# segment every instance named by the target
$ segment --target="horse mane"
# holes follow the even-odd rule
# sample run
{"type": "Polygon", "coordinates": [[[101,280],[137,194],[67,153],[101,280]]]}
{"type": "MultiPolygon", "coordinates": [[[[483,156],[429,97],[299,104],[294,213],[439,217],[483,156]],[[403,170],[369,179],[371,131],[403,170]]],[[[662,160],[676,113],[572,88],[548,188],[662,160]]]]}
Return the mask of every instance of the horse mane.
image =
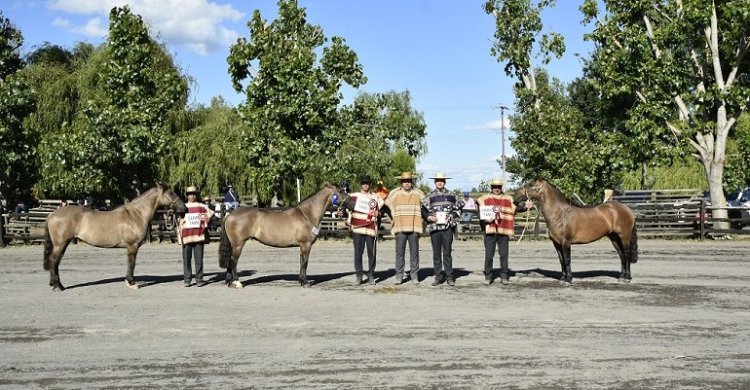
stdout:
{"type": "Polygon", "coordinates": [[[547,181],[543,179],[537,179],[539,180],[543,180],[546,184],[547,182],[548,187],[552,189],[553,193],[559,198],[563,200],[568,204],[573,207],[582,208],[592,208],[597,206],[595,205],[579,205],[571,201],[558,189],[553,185],[547,181]]]}
{"type": "Polygon", "coordinates": [[[552,194],[552,195],[570,205],[575,206],[563,193],[548,181],[544,179],[538,178],[540,179],[535,179],[544,182],[550,190],[552,194]]]}
{"type": "Polygon", "coordinates": [[[154,187],[153,187],[146,191],[142,193],[128,202],[118,206],[111,210],[113,211],[124,207],[147,195],[156,190],[157,190],[158,186],[158,185],[154,187]]]}
{"type": "Polygon", "coordinates": [[[325,188],[330,188],[331,186],[332,185],[327,182],[322,185],[315,191],[310,194],[302,200],[299,202],[297,206],[301,205],[307,201],[311,198],[315,196],[319,193],[325,188]]]}

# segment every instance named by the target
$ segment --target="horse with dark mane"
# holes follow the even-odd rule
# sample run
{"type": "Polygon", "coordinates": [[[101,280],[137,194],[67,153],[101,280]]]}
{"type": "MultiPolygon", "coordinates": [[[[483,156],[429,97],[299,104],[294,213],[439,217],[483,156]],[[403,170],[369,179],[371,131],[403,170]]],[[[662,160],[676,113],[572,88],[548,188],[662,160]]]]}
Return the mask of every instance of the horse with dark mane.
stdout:
{"type": "Polygon", "coordinates": [[[600,205],[583,207],[572,204],[559,190],[543,179],[536,179],[516,193],[516,200],[526,197],[538,203],[539,208],[545,219],[551,239],[558,254],[562,270],[561,280],[568,283],[572,283],[571,258],[571,244],[587,244],[606,236],[611,240],[621,260],[621,272],[619,278],[622,282],[631,280],[630,263],[637,263],[638,257],[637,236],[635,216],[631,209],[624,204],[614,201],[609,201],[600,205]]]}
{"type": "Polygon", "coordinates": [[[230,287],[237,288],[243,287],[237,276],[237,265],[244,246],[247,240],[254,239],[266,245],[279,248],[294,247],[300,247],[300,262],[299,281],[302,286],[310,286],[306,273],[311,247],[318,238],[320,222],[327,208],[335,195],[340,199],[346,199],[346,193],[340,193],[338,187],[325,183],[321,189],[304,200],[295,207],[279,210],[252,207],[236,209],[224,219],[219,250],[219,266],[226,269],[226,282],[230,287]]]}
{"type": "Polygon", "coordinates": [[[49,215],[46,221],[45,229],[44,269],[50,271],[50,284],[54,290],[65,290],[59,279],[59,264],[71,240],[77,238],[93,246],[107,248],[126,248],[128,256],[127,271],[125,278],[128,287],[134,289],[140,288],[134,281],[133,274],[138,250],[145,240],[150,222],[153,218],[158,207],[165,206],[178,213],[185,213],[187,209],[181,198],[164,183],[158,183],[154,187],[128,203],[110,211],[94,210],[80,206],[66,206],[58,209],[49,215]]]}

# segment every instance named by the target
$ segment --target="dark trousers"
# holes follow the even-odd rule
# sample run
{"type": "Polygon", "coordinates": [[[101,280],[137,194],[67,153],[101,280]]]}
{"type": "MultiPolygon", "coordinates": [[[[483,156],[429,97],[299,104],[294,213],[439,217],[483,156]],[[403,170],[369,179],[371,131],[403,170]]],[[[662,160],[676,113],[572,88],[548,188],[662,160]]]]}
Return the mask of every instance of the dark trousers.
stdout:
{"type": "Polygon", "coordinates": [[[509,236],[497,234],[486,234],[484,237],[485,255],[484,272],[485,276],[490,276],[492,273],[492,267],[496,246],[500,257],[500,273],[502,279],[507,279],[509,274],[508,262],[509,244],[509,236]]]}
{"type": "Polygon", "coordinates": [[[453,279],[452,256],[452,245],[454,236],[452,228],[447,230],[433,231],[430,235],[432,247],[433,255],[434,272],[435,278],[439,280],[443,278],[442,273],[444,270],[446,279],[453,279]]]}
{"type": "Polygon", "coordinates": [[[353,233],[352,235],[352,239],[354,247],[354,268],[357,275],[361,275],[363,270],[362,265],[363,251],[367,248],[368,264],[368,272],[371,276],[374,273],[376,265],[375,238],[369,235],[353,233]]]}
{"type": "Polygon", "coordinates": [[[204,243],[196,243],[194,244],[187,244],[183,245],[182,250],[183,264],[184,280],[186,284],[190,283],[192,278],[191,259],[194,254],[195,262],[195,280],[198,282],[203,280],[203,263],[204,243]]]}
{"type": "Polygon", "coordinates": [[[413,279],[418,280],[419,262],[419,240],[420,234],[415,232],[400,232],[395,235],[396,254],[395,271],[397,277],[399,278],[403,277],[405,262],[405,251],[407,242],[409,243],[410,255],[411,277],[413,279]]]}

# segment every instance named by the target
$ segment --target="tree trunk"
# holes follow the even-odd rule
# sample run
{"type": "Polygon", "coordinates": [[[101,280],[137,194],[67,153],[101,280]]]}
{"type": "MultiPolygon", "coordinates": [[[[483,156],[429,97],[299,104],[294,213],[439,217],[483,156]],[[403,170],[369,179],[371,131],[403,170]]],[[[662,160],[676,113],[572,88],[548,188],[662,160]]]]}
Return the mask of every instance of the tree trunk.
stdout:
{"type": "MultiPolygon", "coordinates": [[[[724,219],[728,218],[727,204],[723,186],[726,141],[727,133],[727,120],[725,107],[721,106],[717,111],[717,118],[715,128],[713,132],[716,141],[708,144],[710,148],[707,153],[703,155],[703,162],[706,172],[712,207],[722,207],[719,209],[712,209],[712,218],[724,219]]],[[[730,229],[730,224],[727,220],[713,224],[716,229],[730,229]]]]}
{"type": "Polygon", "coordinates": [[[642,162],[642,169],[641,186],[641,190],[646,190],[648,189],[647,182],[647,174],[648,170],[647,166],[647,162],[642,162]]]}

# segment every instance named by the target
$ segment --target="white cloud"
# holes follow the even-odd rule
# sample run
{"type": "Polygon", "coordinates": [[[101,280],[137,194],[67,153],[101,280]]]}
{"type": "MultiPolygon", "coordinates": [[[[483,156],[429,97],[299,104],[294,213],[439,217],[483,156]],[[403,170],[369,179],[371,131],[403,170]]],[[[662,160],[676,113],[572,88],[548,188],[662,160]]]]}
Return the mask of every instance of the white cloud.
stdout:
{"type": "Polygon", "coordinates": [[[105,36],[108,32],[107,26],[103,23],[101,18],[97,17],[92,19],[91,19],[85,24],[81,26],[76,26],[72,28],[73,32],[80,34],[90,37],[101,37],[105,36]]]}
{"type": "MultiPolygon", "coordinates": [[[[228,46],[234,42],[238,36],[237,32],[221,25],[226,21],[237,22],[245,15],[228,4],[220,4],[206,0],[163,0],[159,1],[145,0],[90,0],[86,1],[74,0],[54,0],[47,3],[47,8],[73,14],[102,16],[107,18],[111,9],[116,6],[128,5],[133,13],[141,15],[151,29],[152,35],[157,35],[167,43],[183,46],[200,55],[205,55],[214,50],[228,46]]],[[[96,19],[92,19],[85,26],[69,27],[73,31],[88,35],[96,33],[101,37],[107,34],[107,28],[99,21],[98,25],[94,24],[96,19]],[[101,30],[96,29],[101,26],[101,30]]]]}
{"type": "Polygon", "coordinates": [[[69,28],[71,24],[69,20],[63,18],[57,17],[53,20],[52,24],[53,26],[58,27],[65,28],[69,28]]]}
{"type": "MultiPolygon", "coordinates": [[[[501,120],[498,119],[493,121],[482,124],[476,125],[468,125],[464,127],[465,131],[501,131],[501,120]]],[[[510,130],[510,122],[508,118],[505,118],[505,130],[510,130]]]]}

